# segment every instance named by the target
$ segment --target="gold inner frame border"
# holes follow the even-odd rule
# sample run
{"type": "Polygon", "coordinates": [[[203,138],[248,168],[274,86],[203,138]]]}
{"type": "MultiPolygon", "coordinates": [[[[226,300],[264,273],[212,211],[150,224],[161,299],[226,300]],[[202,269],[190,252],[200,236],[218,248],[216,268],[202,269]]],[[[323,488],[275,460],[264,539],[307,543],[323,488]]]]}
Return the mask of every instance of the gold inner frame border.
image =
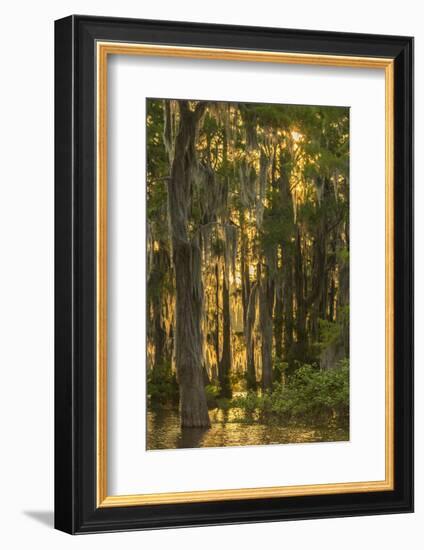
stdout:
{"type": "Polygon", "coordinates": [[[97,239],[96,268],[97,277],[96,316],[97,320],[96,353],[97,408],[96,415],[97,447],[96,451],[97,491],[97,507],[112,507],[201,502],[263,498],[269,498],[382,491],[394,490],[394,140],[393,136],[394,122],[394,59],[380,58],[226,49],[158,45],[135,43],[96,41],[97,82],[96,96],[97,106],[97,148],[96,155],[97,221],[96,225],[97,239]],[[385,480],[374,481],[266,487],[163,493],[120,495],[109,496],[107,489],[107,244],[107,66],[109,55],[128,55],[259,62],[340,67],[384,69],[385,75],[385,309],[385,480]]]}

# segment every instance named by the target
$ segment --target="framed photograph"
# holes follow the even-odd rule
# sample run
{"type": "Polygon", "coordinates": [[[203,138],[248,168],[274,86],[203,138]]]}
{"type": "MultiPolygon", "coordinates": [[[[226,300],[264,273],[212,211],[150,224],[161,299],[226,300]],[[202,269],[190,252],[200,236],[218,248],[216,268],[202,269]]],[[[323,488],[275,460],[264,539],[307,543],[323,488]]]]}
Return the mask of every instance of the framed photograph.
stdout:
{"type": "Polygon", "coordinates": [[[55,527],[73,534],[125,530],[405,512],[413,510],[413,131],[413,38],[403,37],[76,16],[70,16],[55,23],[55,345],[55,527]]]}

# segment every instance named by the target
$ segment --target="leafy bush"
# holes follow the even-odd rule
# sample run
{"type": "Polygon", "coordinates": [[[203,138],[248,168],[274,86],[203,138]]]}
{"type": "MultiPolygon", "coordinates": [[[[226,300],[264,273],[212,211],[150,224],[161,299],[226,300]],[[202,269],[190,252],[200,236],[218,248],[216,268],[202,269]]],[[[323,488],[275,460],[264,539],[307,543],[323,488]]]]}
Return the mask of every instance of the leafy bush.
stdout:
{"type": "Polygon", "coordinates": [[[171,365],[168,363],[161,365],[157,365],[148,372],[147,383],[147,389],[148,397],[153,406],[176,405],[179,400],[179,391],[175,373],[172,372],[171,365]]]}
{"type": "Polygon", "coordinates": [[[246,373],[244,372],[231,372],[230,375],[230,384],[233,391],[245,391],[247,386],[246,377],[246,373]]]}
{"type": "Polygon", "coordinates": [[[289,366],[287,362],[282,361],[279,359],[277,359],[274,364],[273,369],[273,380],[274,380],[281,383],[285,381],[285,375],[287,371],[289,366]]]}
{"type": "Polygon", "coordinates": [[[341,328],[341,324],[336,322],[332,322],[327,320],[322,319],[318,319],[319,332],[320,342],[320,347],[325,348],[334,343],[340,336],[341,328]]]}
{"type": "Polygon", "coordinates": [[[293,375],[289,377],[286,384],[277,382],[273,385],[273,389],[262,394],[257,394],[253,391],[232,400],[232,406],[240,408],[250,415],[254,414],[261,418],[281,420],[304,419],[313,419],[318,422],[333,419],[343,422],[347,421],[349,412],[349,369],[348,360],[343,360],[337,369],[321,370],[315,366],[305,364],[300,366],[293,375]]]}
{"type": "Polygon", "coordinates": [[[220,395],[221,391],[221,389],[219,383],[214,381],[214,382],[205,386],[205,390],[208,408],[215,408],[217,405],[217,401],[220,395]]]}

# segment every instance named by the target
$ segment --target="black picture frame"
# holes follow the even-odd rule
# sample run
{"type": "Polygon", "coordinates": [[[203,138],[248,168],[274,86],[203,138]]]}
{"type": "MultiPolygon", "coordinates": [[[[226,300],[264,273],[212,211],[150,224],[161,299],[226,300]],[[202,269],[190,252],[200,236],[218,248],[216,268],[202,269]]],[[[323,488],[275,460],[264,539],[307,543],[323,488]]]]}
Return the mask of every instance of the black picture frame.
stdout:
{"type": "Polygon", "coordinates": [[[71,534],[144,529],[396,513],[413,512],[413,39],[409,37],[234,26],[82,16],[74,15],[55,22],[55,527],[71,534]],[[139,506],[97,507],[96,491],[96,160],[95,43],[100,40],[220,48],[349,56],[390,58],[394,60],[394,431],[394,490],[369,492],[139,506]]]}

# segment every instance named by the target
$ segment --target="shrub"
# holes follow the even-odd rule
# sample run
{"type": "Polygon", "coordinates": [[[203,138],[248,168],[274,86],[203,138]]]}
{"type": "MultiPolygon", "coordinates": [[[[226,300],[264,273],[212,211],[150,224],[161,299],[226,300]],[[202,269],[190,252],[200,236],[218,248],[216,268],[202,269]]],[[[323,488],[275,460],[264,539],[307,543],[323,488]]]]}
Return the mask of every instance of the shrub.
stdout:
{"type": "Polygon", "coordinates": [[[294,374],[290,376],[285,384],[280,382],[274,383],[272,390],[259,395],[254,392],[250,392],[233,400],[232,406],[240,408],[250,415],[256,414],[258,417],[277,420],[312,419],[318,422],[336,419],[341,422],[347,421],[349,412],[349,366],[347,360],[343,360],[337,368],[328,370],[320,370],[317,366],[304,364],[299,366],[294,374]]]}
{"type": "Polygon", "coordinates": [[[171,366],[168,362],[162,365],[157,365],[148,372],[147,383],[147,393],[151,403],[154,406],[177,405],[179,400],[179,391],[175,373],[172,372],[171,366]]]}
{"type": "Polygon", "coordinates": [[[217,400],[220,396],[221,390],[220,386],[218,382],[214,382],[205,386],[205,390],[208,408],[215,408],[217,405],[217,400]]]}

